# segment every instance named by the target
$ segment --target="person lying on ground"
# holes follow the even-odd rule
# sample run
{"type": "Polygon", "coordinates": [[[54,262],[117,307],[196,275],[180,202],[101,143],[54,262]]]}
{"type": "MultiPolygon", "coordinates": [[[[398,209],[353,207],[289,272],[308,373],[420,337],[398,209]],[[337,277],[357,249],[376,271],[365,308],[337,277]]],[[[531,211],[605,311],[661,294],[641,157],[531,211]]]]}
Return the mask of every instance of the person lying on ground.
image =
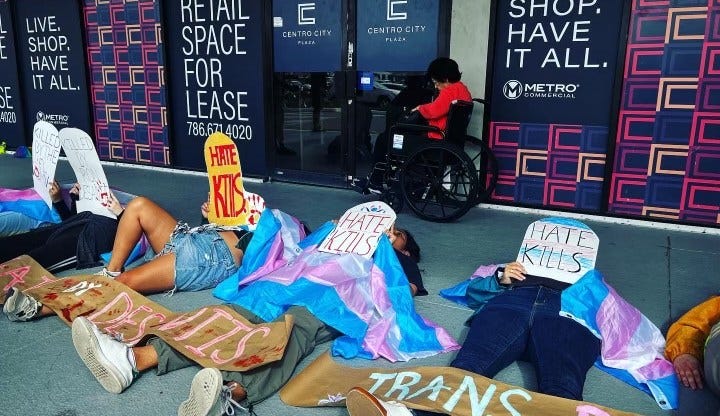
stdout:
{"type": "MultiPolygon", "coordinates": [[[[253,234],[239,227],[226,227],[208,224],[192,228],[185,223],[175,219],[165,210],[148,198],[138,196],[129,203],[119,224],[108,265],[99,273],[114,279],[143,294],[149,294],[173,290],[186,291],[197,291],[215,287],[219,282],[236,272],[242,261],[244,250],[253,234]],[[123,265],[144,233],[154,252],[158,254],[151,260],[132,269],[123,271],[123,265]]],[[[208,202],[201,206],[201,214],[206,220],[208,215],[208,202]]]]}
{"type": "Polygon", "coordinates": [[[588,328],[560,314],[562,291],[571,285],[563,282],[546,279],[547,284],[539,284],[526,278],[526,269],[520,262],[511,262],[502,269],[497,269],[497,278],[475,280],[467,295],[485,292],[468,305],[476,311],[468,322],[470,328],[462,347],[450,366],[466,370],[491,378],[514,361],[521,359],[529,361],[536,368],[537,392],[581,401],[586,374],[600,354],[601,342],[588,328]]]}
{"type": "MultiPolygon", "coordinates": [[[[627,368],[638,374],[649,374],[643,387],[639,382],[630,383],[652,393],[660,406],[669,410],[677,385],[666,361],[659,357],[656,350],[663,340],[657,328],[651,329],[642,321],[646,320],[639,312],[628,315],[631,307],[614,292],[600,289],[601,285],[607,287],[594,269],[572,285],[564,282],[528,275],[524,266],[518,262],[511,262],[504,266],[481,266],[474,274],[471,280],[440,292],[444,296],[476,310],[468,321],[469,330],[460,350],[450,366],[492,378],[505,367],[517,360],[529,361],[535,369],[538,392],[568,399],[581,400],[587,372],[601,355],[613,366],[611,374],[618,374],[627,368]],[[597,329],[585,323],[592,321],[607,321],[614,327],[607,330],[601,323],[597,329]],[[599,313],[596,305],[603,294],[612,297],[599,313]],[[628,334],[646,333],[647,338],[628,340],[628,334]],[[621,360],[637,360],[626,367],[621,360]],[[632,350],[624,342],[632,343],[632,350]]],[[[347,404],[351,416],[389,415],[408,416],[430,416],[438,413],[407,408],[403,403],[384,401],[361,388],[354,388],[347,394],[347,404]]],[[[629,383],[633,376],[628,374],[620,378],[629,383]]]]}
{"type": "Polygon", "coordinates": [[[454,339],[443,329],[416,313],[412,297],[405,294],[408,280],[417,287],[417,296],[426,294],[416,260],[420,258],[409,248],[412,237],[407,231],[396,227],[388,232],[391,238],[380,238],[372,257],[349,253],[338,254],[324,251],[332,247],[332,243],[355,241],[352,232],[335,229],[337,225],[329,220],[296,246],[289,245],[276,234],[267,236],[265,230],[279,229],[270,223],[274,217],[263,214],[239,272],[219,284],[212,293],[221,300],[244,307],[267,321],[273,321],[291,306],[304,306],[317,318],[345,334],[333,343],[332,353],[347,358],[359,357],[368,359],[385,358],[391,361],[406,361],[413,358],[424,357],[460,348],[454,339]],[[397,244],[407,241],[406,254],[391,246],[391,240],[397,244]]]}
{"type": "MultiPolygon", "coordinates": [[[[201,370],[193,380],[188,400],[180,404],[178,415],[221,415],[227,406],[252,410],[252,406],[273,394],[288,381],[299,362],[311,353],[317,345],[337,338],[343,333],[320,319],[305,306],[290,306],[276,319],[283,320],[285,314],[292,315],[294,322],[283,357],[279,360],[245,372],[231,372],[208,368],[201,370]]],[[[80,357],[101,385],[109,392],[120,393],[130,386],[140,373],[149,369],[156,368],[159,375],[196,364],[174,349],[160,338],[151,338],[145,345],[130,347],[101,332],[93,323],[82,316],[73,320],[72,329],[73,342],[80,357]]],[[[396,263],[402,267],[404,280],[403,287],[404,295],[409,297],[422,287],[422,282],[417,280],[413,286],[404,276],[410,275],[419,276],[419,269],[415,260],[420,258],[420,247],[406,230],[392,229],[388,235],[395,257],[407,257],[407,261],[396,263]]],[[[269,321],[238,305],[230,305],[234,310],[255,324],[269,321]]],[[[245,290],[254,287],[250,285],[245,290]]]]}
{"type": "MultiPolygon", "coordinates": [[[[114,238],[110,262],[99,274],[122,283],[139,293],[148,294],[172,290],[195,291],[212,288],[220,281],[236,272],[252,233],[240,228],[222,227],[209,224],[193,228],[184,223],[176,221],[169,213],[147,198],[139,197],[133,199],[121,213],[114,238]],[[157,255],[149,261],[135,268],[123,272],[119,272],[133,249],[144,234],[157,255]]],[[[24,321],[54,314],[53,310],[14,289],[3,307],[6,316],[12,321],[24,321]]],[[[201,205],[201,214],[206,220],[208,212],[208,202],[201,205]]],[[[29,253],[34,258],[42,264],[33,254],[29,253]]]]}
{"type": "MultiPolygon", "coordinates": [[[[112,245],[118,225],[118,219],[87,212],[75,213],[73,203],[72,211],[68,209],[63,215],[70,215],[60,223],[37,229],[26,233],[0,238],[0,263],[10,260],[23,254],[31,255],[41,266],[51,272],[58,272],[75,267],[79,269],[93,267],[100,265],[100,254],[109,251],[112,245]]],[[[119,219],[122,215],[124,208],[112,192],[109,193],[107,210],[119,219]]],[[[76,184],[71,191],[75,193],[79,191],[79,185],[76,184]]]]}
{"type": "Polygon", "coordinates": [[[538,392],[581,401],[587,372],[593,364],[602,370],[651,395],[662,409],[677,408],[677,382],[670,363],[660,353],[665,341],[657,327],[606,283],[599,271],[592,269],[572,284],[526,274],[525,266],[518,262],[512,262],[504,266],[480,266],[469,280],[441,292],[442,296],[476,310],[466,324],[470,327],[466,339],[451,366],[492,378],[501,370],[518,359],[532,363],[535,369],[538,392]]]}
{"type": "Polygon", "coordinates": [[[0,189],[0,238],[24,233],[42,227],[58,223],[72,216],[75,212],[74,203],[79,193],[79,184],[75,184],[70,191],[73,207],[69,209],[64,200],[60,186],[56,180],[50,184],[49,191],[52,204],[51,209],[33,189],[20,190],[8,189],[0,189]]]}
{"type": "Polygon", "coordinates": [[[696,306],[682,316],[674,323],[670,327],[667,334],[667,340],[665,348],[665,355],[673,364],[676,373],[682,385],[693,390],[702,389],[705,383],[716,395],[720,395],[720,334],[720,296],[715,296],[696,306]]]}

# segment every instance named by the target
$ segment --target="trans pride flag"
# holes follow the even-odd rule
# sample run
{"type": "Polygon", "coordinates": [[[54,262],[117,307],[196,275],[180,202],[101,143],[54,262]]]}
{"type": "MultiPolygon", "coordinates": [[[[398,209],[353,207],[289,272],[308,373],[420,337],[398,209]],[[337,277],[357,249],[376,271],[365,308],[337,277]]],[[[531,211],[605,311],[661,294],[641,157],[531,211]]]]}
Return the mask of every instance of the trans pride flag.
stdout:
{"type": "Polygon", "coordinates": [[[446,331],[416,313],[407,279],[392,247],[387,238],[381,238],[373,258],[368,259],[354,254],[336,254],[319,252],[317,248],[326,236],[335,228],[335,224],[328,222],[304,239],[301,225],[290,216],[279,211],[266,209],[261,216],[258,226],[244,256],[242,266],[238,272],[221,283],[213,292],[218,298],[240,305],[268,321],[274,320],[293,305],[304,306],[319,319],[344,334],[333,342],[332,353],[347,358],[360,357],[370,359],[382,357],[392,361],[404,361],[458,349],[459,345],[446,331]]]}
{"type": "MultiPolygon", "coordinates": [[[[678,382],[671,363],[665,359],[663,355],[665,340],[657,327],[638,310],[621,297],[616,291],[605,282],[601,274],[596,270],[590,270],[580,279],[562,292],[560,314],[574,320],[586,327],[601,340],[601,353],[595,363],[596,367],[621,380],[651,395],[663,410],[676,409],[678,405],[678,382]]],[[[472,279],[478,278],[493,279],[497,265],[479,266],[471,278],[441,292],[442,297],[467,306],[467,290],[472,279]]]]}
{"type": "Polygon", "coordinates": [[[57,223],[61,221],[57,212],[53,209],[51,209],[35,190],[31,188],[23,190],[0,188],[0,212],[16,212],[27,216],[36,220],[44,222],[57,223]]]}

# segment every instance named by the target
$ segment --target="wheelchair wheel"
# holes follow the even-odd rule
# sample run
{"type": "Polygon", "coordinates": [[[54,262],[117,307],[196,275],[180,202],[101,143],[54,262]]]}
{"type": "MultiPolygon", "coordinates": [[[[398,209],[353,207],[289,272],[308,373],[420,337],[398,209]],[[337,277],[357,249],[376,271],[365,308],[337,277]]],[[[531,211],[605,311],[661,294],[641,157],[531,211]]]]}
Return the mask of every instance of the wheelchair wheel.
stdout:
{"type": "Polygon", "coordinates": [[[469,156],[478,174],[478,179],[476,199],[475,204],[481,203],[489,198],[496,186],[499,174],[499,169],[497,161],[492,151],[484,141],[472,136],[466,136],[465,145],[464,150],[469,156]]]}
{"type": "Polygon", "coordinates": [[[400,177],[401,189],[406,202],[417,216],[426,220],[438,222],[448,222],[458,219],[468,211],[475,203],[478,183],[476,170],[469,156],[455,145],[449,143],[437,142],[421,148],[414,152],[404,163],[400,177]]]}

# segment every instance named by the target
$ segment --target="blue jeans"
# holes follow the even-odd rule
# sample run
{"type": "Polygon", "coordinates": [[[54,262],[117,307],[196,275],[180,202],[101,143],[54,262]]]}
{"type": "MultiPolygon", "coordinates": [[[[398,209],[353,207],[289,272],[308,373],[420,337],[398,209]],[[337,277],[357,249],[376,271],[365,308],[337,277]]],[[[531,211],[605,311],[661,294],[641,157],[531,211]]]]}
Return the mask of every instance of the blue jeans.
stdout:
{"type": "Polygon", "coordinates": [[[493,298],[473,317],[467,337],[451,366],[492,378],[501,370],[518,359],[530,362],[535,368],[539,392],[555,396],[582,401],[582,392],[587,372],[600,354],[600,341],[589,330],[573,320],[560,316],[560,291],[538,286],[512,288],[493,298]]]}
{"type": "Polygon", "coordinates": [[[30,217],[19,212],[11,211],[2,211],[0,214],[0,237],[1,237],[19,234],[27,232],[45,224],[44,222],[30,217]]]}
{"type": "Polygon", "coordinates": [[[213,288],[223,280],[237,271],[238,267],[227,244],[217,231],[211,230],[205,230],[200,232],[174,232],[169,241],[165,246],[160,255],[171,252],[175,254],[175,289],[179,291],[198,291],[213,288]]]}

